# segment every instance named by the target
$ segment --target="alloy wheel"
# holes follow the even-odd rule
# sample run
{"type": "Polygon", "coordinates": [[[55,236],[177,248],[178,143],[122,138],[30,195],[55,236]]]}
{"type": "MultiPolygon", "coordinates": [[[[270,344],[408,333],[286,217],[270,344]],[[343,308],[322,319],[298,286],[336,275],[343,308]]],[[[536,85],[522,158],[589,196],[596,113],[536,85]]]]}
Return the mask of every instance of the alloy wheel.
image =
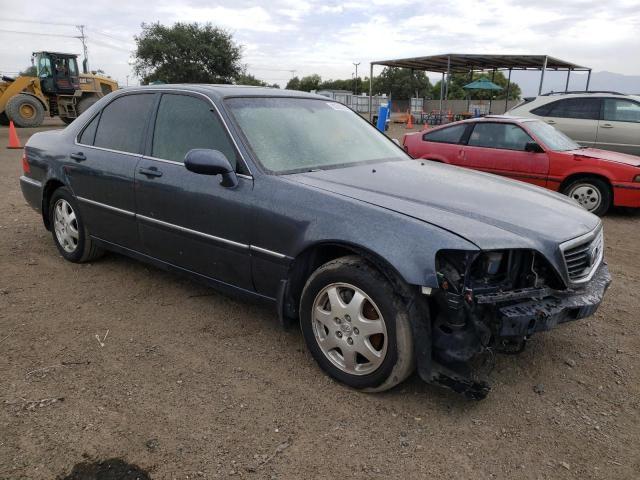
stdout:
{"type": "Polygon", "coordinates": [[[61,198],[56,203],[54,209],[54,228],[57,240],[61,247],[68,253],[72,253],[78,248],[79,236],[78,225],[76,215],[73,209],[67,200],[61,198]]]}
{"type": "Polygon", "coordinates": [[[366,293],[353,285],[345,283],[333,283],[328,285],[319,292],[313,303],[312,322],[314,337],[323,354],[339,369],[351,375],[364,375],[374,372],[383,362],[386,355],[388,339],[385,321],[378,307],[366,293]]]}

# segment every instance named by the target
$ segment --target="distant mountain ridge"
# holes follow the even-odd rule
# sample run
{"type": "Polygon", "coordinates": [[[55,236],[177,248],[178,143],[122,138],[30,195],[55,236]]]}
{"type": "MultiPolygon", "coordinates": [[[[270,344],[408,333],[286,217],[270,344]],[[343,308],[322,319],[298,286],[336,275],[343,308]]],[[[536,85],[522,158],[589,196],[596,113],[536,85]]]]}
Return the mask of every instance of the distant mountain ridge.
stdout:
{"type": "MultiPolygon", "coordinates": [[[[589,90],[593,90],[614,91],[622,93],[640,95],[640,75],[627,75],[604,71],[592,73],[590,83],[589,90]]],[[[537,95],[540,78],[540,72],[528,71],[514,71],[512,74],[512,80],[520,86],[523,97],[537,95]]],[[[543,94],[551,91],[564,91],[566,82],[566,72],[560,72],[546,71],[542,91],[543,94]]],[[[587,74],[582,72],[572,72],[570,79],[569,90],[584,90],[586,85],[587,74]]]]}

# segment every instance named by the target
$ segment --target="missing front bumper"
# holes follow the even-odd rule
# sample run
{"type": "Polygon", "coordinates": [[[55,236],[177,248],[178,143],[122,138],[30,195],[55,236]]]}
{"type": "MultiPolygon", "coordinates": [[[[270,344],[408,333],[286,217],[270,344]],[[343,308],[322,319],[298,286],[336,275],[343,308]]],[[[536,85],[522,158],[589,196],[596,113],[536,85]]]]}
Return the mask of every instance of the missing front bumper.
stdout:
{"type": "Polygon", "coordinates": [[[579,287],[565,291],[553,291],[551,295],[538,299],[533,299],[523,302],[498,308],[498,316],[500,320],[499,337],[525,337],[537,332],[550,330],[559,324],[585,318],[595,313],[602,301],[605,293],[611,282],[611,277],[606,263],[602,263],[591,281],[579,287]]]}

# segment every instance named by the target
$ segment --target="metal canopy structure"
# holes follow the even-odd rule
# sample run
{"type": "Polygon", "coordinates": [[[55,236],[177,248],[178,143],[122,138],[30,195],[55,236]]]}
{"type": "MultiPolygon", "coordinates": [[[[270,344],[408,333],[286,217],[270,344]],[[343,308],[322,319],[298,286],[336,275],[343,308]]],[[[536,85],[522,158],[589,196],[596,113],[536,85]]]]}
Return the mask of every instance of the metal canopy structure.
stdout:
{"type": "Polygon", "coordinates": [[[496,71],[508,71],[507,100],[509,92],[511,74],[513,70],[525,70],[541,71],[538,94],[542,94],[542,89],[545,71],[550,70],[567,72],[565,91],[568,90],[570,76],[572,71],[584,71],[588,72],[585,91],[589,90],[591,68],[582,66],[546,55],[458,54],[446,54],[390,60],[383,60],[371,62],[370,67],[370,78],[369,93],[371,98],[373,88],[373,67],[377,65],[440,73],[442,73],[443,80],[441,84],[440,107],[442,112],[442,99],[448,100],[448,96],[450,77],[452,73],[469,73],[471,82],[475,71],[492,71],[492,82],[496,71]]]}

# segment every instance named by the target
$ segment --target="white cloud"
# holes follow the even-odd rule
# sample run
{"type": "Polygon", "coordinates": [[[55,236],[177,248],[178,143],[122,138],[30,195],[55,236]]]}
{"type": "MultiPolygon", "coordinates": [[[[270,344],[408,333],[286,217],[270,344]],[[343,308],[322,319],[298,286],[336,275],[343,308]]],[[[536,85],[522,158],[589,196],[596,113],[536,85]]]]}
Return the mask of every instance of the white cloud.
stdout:
{"type": "MultiPolygon", "coordinates": [[[[77,35],[76,27],[19,23],[17,19],[87,25],[91,66],[103,68],[124,84],[126,75],[131,75],[127,51],[133,47],[132,36],[140,32],[140,23],[187,21],[208,22],[232,30],[235,40],[244,46],[244,61],[255,75],[268,81],[284,84],[291,75],[287,70],[296,70],[297,75],[318,73],[327,78],[349,78],[353,70],[352,62],[362,62],[358,71],[368,75],[368,61],[444,53],[526,53],[547,54],[601,70],[640,75],[637,53],[640,49],[640,11],[637,0],[611,0],[607,2],[592,0],[483,0],[456,0],[447,3],[427,2],[423,0],[271,0],[267,3],[253,0],[164,0],[158,4],[141,0],[114,0],[108,5],[68,0],[65,16],[52,2],[42,2],[35,16],[29,4],[14,2],[3,6],[0,29],[71,35],[77,35]],[[103,32],[119,39],[104,37],[103,32]]],[[[74,38],[33,36],[0,32],[0,71],[16,71],[29,65],[30,52],[46,48],[81,53],[81,44],[74,38]]]]}

